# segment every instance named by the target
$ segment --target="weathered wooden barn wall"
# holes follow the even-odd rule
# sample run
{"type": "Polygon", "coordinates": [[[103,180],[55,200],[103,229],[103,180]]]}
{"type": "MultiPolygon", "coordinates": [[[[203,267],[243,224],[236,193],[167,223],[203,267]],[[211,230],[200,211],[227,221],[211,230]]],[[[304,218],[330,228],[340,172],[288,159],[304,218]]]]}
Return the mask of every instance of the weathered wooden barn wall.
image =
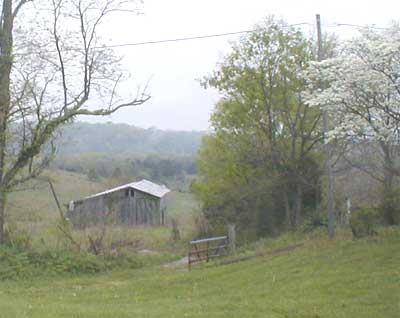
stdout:
{"type": "Polygon", "coordinates": [[[142,224],[155,225],[160,225],[165,224],[166,218],[166,208],[167,196],[159,198],[132,188],[128,188],[82,200],[75,201],[73,210],[67,214],[75,227],[85,227],[93,225],[106,223],[111,224],[121,224],[138,225],[142,224]]]}

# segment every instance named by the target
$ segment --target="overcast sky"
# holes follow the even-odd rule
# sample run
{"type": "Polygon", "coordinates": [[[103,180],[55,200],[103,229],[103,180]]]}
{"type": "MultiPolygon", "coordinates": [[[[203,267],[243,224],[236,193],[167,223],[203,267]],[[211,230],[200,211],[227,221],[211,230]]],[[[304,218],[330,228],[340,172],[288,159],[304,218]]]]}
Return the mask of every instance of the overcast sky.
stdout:
{"type": "MultiPolygon", "coordinates": [[[[249,30],[266,16],[273,15],[284,19],[291,24],[307,22],[311,24],[315,24],[315,13],[321,13],[322,27],[343,37],[351,36],[352,27],[334,27],[335,23],[387,25],[391,20],[397,20],[400,9],[400,2],[383,0],[370,2],[358,0],[310,1],[282,0],[278,1],[258,0],[143,0],[142,15],[138,16],[123,14],[112,20],[107,27],[103,36],[107,43],[119,44],[178,38],[249,30]]],[[[179,42],[118,48],[117,53],[124,57],[123,66],[132,73],[133,78],[123,86],[123,94],[127,96],[136,91],[136,85],[149,83],[148,91],[152,97],[150,101],[135,109],[126,109],[101,120],[130,124],[142,127],[155,127],[163,129],[184,130],[207,130],[209,126],[208,120],[218,96],[215,92],[202,89],[197,81],[212,71],[219,60],[230,51],[229,41],[233,41],[240,36],[223,37],[179,42]]],[[[314,26],[306,26],[304,32],[312,31],[314,26]]]]}

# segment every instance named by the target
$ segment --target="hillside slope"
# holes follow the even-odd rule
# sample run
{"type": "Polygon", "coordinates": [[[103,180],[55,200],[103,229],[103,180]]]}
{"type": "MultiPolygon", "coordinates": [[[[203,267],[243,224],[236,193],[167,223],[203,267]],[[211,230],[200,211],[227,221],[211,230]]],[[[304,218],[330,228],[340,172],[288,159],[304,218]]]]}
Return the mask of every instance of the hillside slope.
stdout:
{"type": "MultiPolygon", "coordinates": [[[[28,222],[40,221],[44,219],[51,220],[59,217],[56,203],[48,183],[41,181],[31,181],[24,185],[21,190],[10,193],[8,199],[8,213],[13,221],[28,222]]],[[[91,181],[86,175],[57,169],[45,170],[44,176],[49,177],[52,181],[59,200],[64,207],[71,200],[76,200],[95,193],[106,190],[112,186],[105,182],[99,182],[91,181]]],[[[196,209],[197,205],[190,193],[184,192],[172,191],[171,197],[169,201],[169,212],[172,216],[176,217],[184,211],[187,213],[196,209]]],[[[138,181],[138,179],[130,179],[129,182],[138,181]]]]}
{"type": "Polygon", "coordinates": [[[278,253],[269,253],[265,256],[229,265],[199,267],[190,272],[179,272],[168,269],[153,268],[127,271],[105,275],[58,279],[52,281],[18,282],[1,283],[0,288],[1,317],[175,317],[305,317],[361,317],[398,317],[400,310],[400,228],[389,228],[376,237],[355,241],[349,239],[330,241],[321,238],[304,241],[300,247],[293,249],[283,249],[278,253]]]}
{"type": "MultiPolygon", "coordinates": [[[[30,222],[46,220],[51,220],[59,217],[56,203],[47,182],[33,180],[23,185],[23,189],[9,193],[7,213],[13,221],[26,222],[30,222]]],[[[104,190],[104,185],[97,182],[90,181],[86,175],[58,170],[49,170],[44,173],[44,176],[49,177],[52,181],[61,204],[66,204],[70,201],[104,190]]]]}
{"type": "MultiPolygon", "coordinates": [[[[23,186],[21,190],[9,193],[6,213],[11,229],[16,237],[22,232],[30,236],[34,248],[59,248],[60,236],[56,229],[56,225],[60,218],[57,206],[48,183],[32,180],[23,186]]],[[[65,212],[67,203],[104,190],[116,185],[106,182],[98,182],[90,181],[86,175],[59,170],[45,170],[44,176],[51,178],[59,200],[65,212]]],[[[193,216],[198,210],[198,204],[191,193],[186,192],[172,191],[168,200],[167,223],[172,216],[179,224],[182,237],[190,235],[193,227],[193,216]]],[[[171,235],[169,226],[164,227],[146,228],[122,227],[114,226],[109,235],[115,239],[133,240],[140,239],[142,248],[153,248],[153,245],[167,245],[171,235]]],[[[73,233],[81,239],[85,236],[84,232],[78,230],[73,233]]],[[[138,179],[130,179],[129,182],[135,181],[138,179]]]]}

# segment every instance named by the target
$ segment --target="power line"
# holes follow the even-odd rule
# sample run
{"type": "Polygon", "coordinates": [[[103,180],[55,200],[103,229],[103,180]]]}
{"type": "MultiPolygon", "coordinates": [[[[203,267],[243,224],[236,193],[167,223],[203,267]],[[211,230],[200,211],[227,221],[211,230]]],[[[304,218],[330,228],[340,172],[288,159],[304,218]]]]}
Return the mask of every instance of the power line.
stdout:
{"type": "MultiPolygon", "coordinates": [[[[222,33],[203,35],[197,36],[193,36],[178,38],[167,39],[148,41],[127,43],[115,44],[99,46],[91,47],[97,50],[101,49],[114,48],[139,46],[170,43],[188,41],[198,40],[212,38],[223,37],[232,35],[236,35],[250,33],[257,30],[241,30],[243,31],[238,31],[222,33]]],[[[331,25],[327,25],[327,27],[343,27],[368,28],[382,30],[387,30],[388,28],[379,27],[371,26],[365,26],[353,24],[345,23],[335,23],[331,25]]],[[[26,56],[34,53],[38,54],[43,53],[55,53],[58,51],[52,50],[44,50],[39,52],[25,53],[14,53],[15,56],[26,56]]],[[[307,22],[298,23],[287,25],[287,27],[304,26],[302,25],[314,26],[314,24],[307,22]]],[[[81,51],[80,49],[70,48],[66,48],[62,51],[81,51]]]]}
{"type": "Polygon", "coordinates": [[[335,23],[331,25],[327,25],[326,27],[343,27],[341,26],[348,27],[362,28],[369,29],[386,30],[388,30],[388,28],[374,26],[372,25],[361,25],[346,23],[335,23]]]}
{"type": "Polygon", "coordinates": [[[253,32],[253,30],[245,30],[243,31],[229,32],[225,33],[206,35],[188,37],[169,39],[161,40],[149,41],[141,42],[129,43],[110,45],[103,46],[97,47],[93,47],[93,49],[108,48],[114,48],[130,46],[137,46],[153,44],[159,44],[172,42],[176,42],[193,40],[210,38],[221,37],[232,35],[236,35],[241,34],[253,32]]]}
{"type": "MultiPolygon", "coordinates": [[[[155,44],[162,44],[166,43],[186,41],[203,39],[221,37],[232,35],[236,35],[248,33],[253,32],[253,30],[242,30],[244,31],[239,31],[223,33],[215,34],[186,37],[160,40],[148,41],[128,43],[109,45],[95,46],[91,48],[97,50],[101,49],[114,48],[126,47],[135,46],[139,46],[155,44]]],[[[44,50],[39,52],[25,53],[14,53],[15,56],[22,56],[29,55],[33,53],[39,54],[42,53],[58,53],[54,50],[44,50]]],[[[62,51],[81,51],[81,49],[67,48],[62,51]]]]}
{"type": "MultiPolygon", "coordinates": [[[[160,44],[185,41],[198,40],[211,38],[222,37],[233,35],[237,35],[242,34],[254,32],[256,30],[241,30],[243,31],[238,31],[222,33],[213,34],[187,37],[167,39],[148,41],[128,43],[116,44],[97,46],[92,47],[92,49],[99,49],[114,48],[135,46],[139,46],[156,44],[160,44]]],[[[303,22],[289,25],[286,27],[291,27],[305,25],[313,25],[307,22],[303,22]]],[[[44,50],[37,53],[55,53],[58,51],[52,50],[50,51],[44,50]]],[[[15,57],[16,56],[30,55],[32,53],[14,53],[15,57]]],[[[80,51],[80,49],[67,48],[62,51],[80,51]]]]}
{"type": "MultiPolygon", "coordinates": [[[[159,44],[171,42],[176,42],[194,40],[211,38],[228,36],[231,35],[235,35],[254,32],[256,30],[242,30],[244,31],[240,31],[223,33],[207,35],[195,36],[179,38],[160,40],[140,42],[120,44],[113,45],[109,45],[98,47],[93,47],[93,49],[108,48],[113,48],[131,46],[136,46],[154,44],[159,44]]],[[[311,23],[304,22],[302,23],[298,23],[289,25],[286,27],[291,27],[303,25],[312,25],[311,23]]]]}

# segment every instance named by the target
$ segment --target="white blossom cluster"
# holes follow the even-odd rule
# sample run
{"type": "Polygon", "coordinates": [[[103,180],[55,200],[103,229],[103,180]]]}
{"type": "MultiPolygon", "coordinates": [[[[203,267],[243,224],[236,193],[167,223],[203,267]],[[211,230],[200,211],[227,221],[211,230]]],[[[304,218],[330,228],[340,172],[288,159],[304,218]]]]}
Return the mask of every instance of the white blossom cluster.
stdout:
{"type": "Polygon", "coordinates": [[[397,143],[399,139],[400,113],[400,28],[393,25],[390,29],[379,31],[368,29],[360,30],[361,36],[345,43],[341,48],[337,57],[318,62],[311,63],[306,75],[310,89],[306,95],[309,105],[319,107],[323,110],[327,111],[332,121],[332,126],[328,134],[329,138],[365,138],[397,143]]]}

